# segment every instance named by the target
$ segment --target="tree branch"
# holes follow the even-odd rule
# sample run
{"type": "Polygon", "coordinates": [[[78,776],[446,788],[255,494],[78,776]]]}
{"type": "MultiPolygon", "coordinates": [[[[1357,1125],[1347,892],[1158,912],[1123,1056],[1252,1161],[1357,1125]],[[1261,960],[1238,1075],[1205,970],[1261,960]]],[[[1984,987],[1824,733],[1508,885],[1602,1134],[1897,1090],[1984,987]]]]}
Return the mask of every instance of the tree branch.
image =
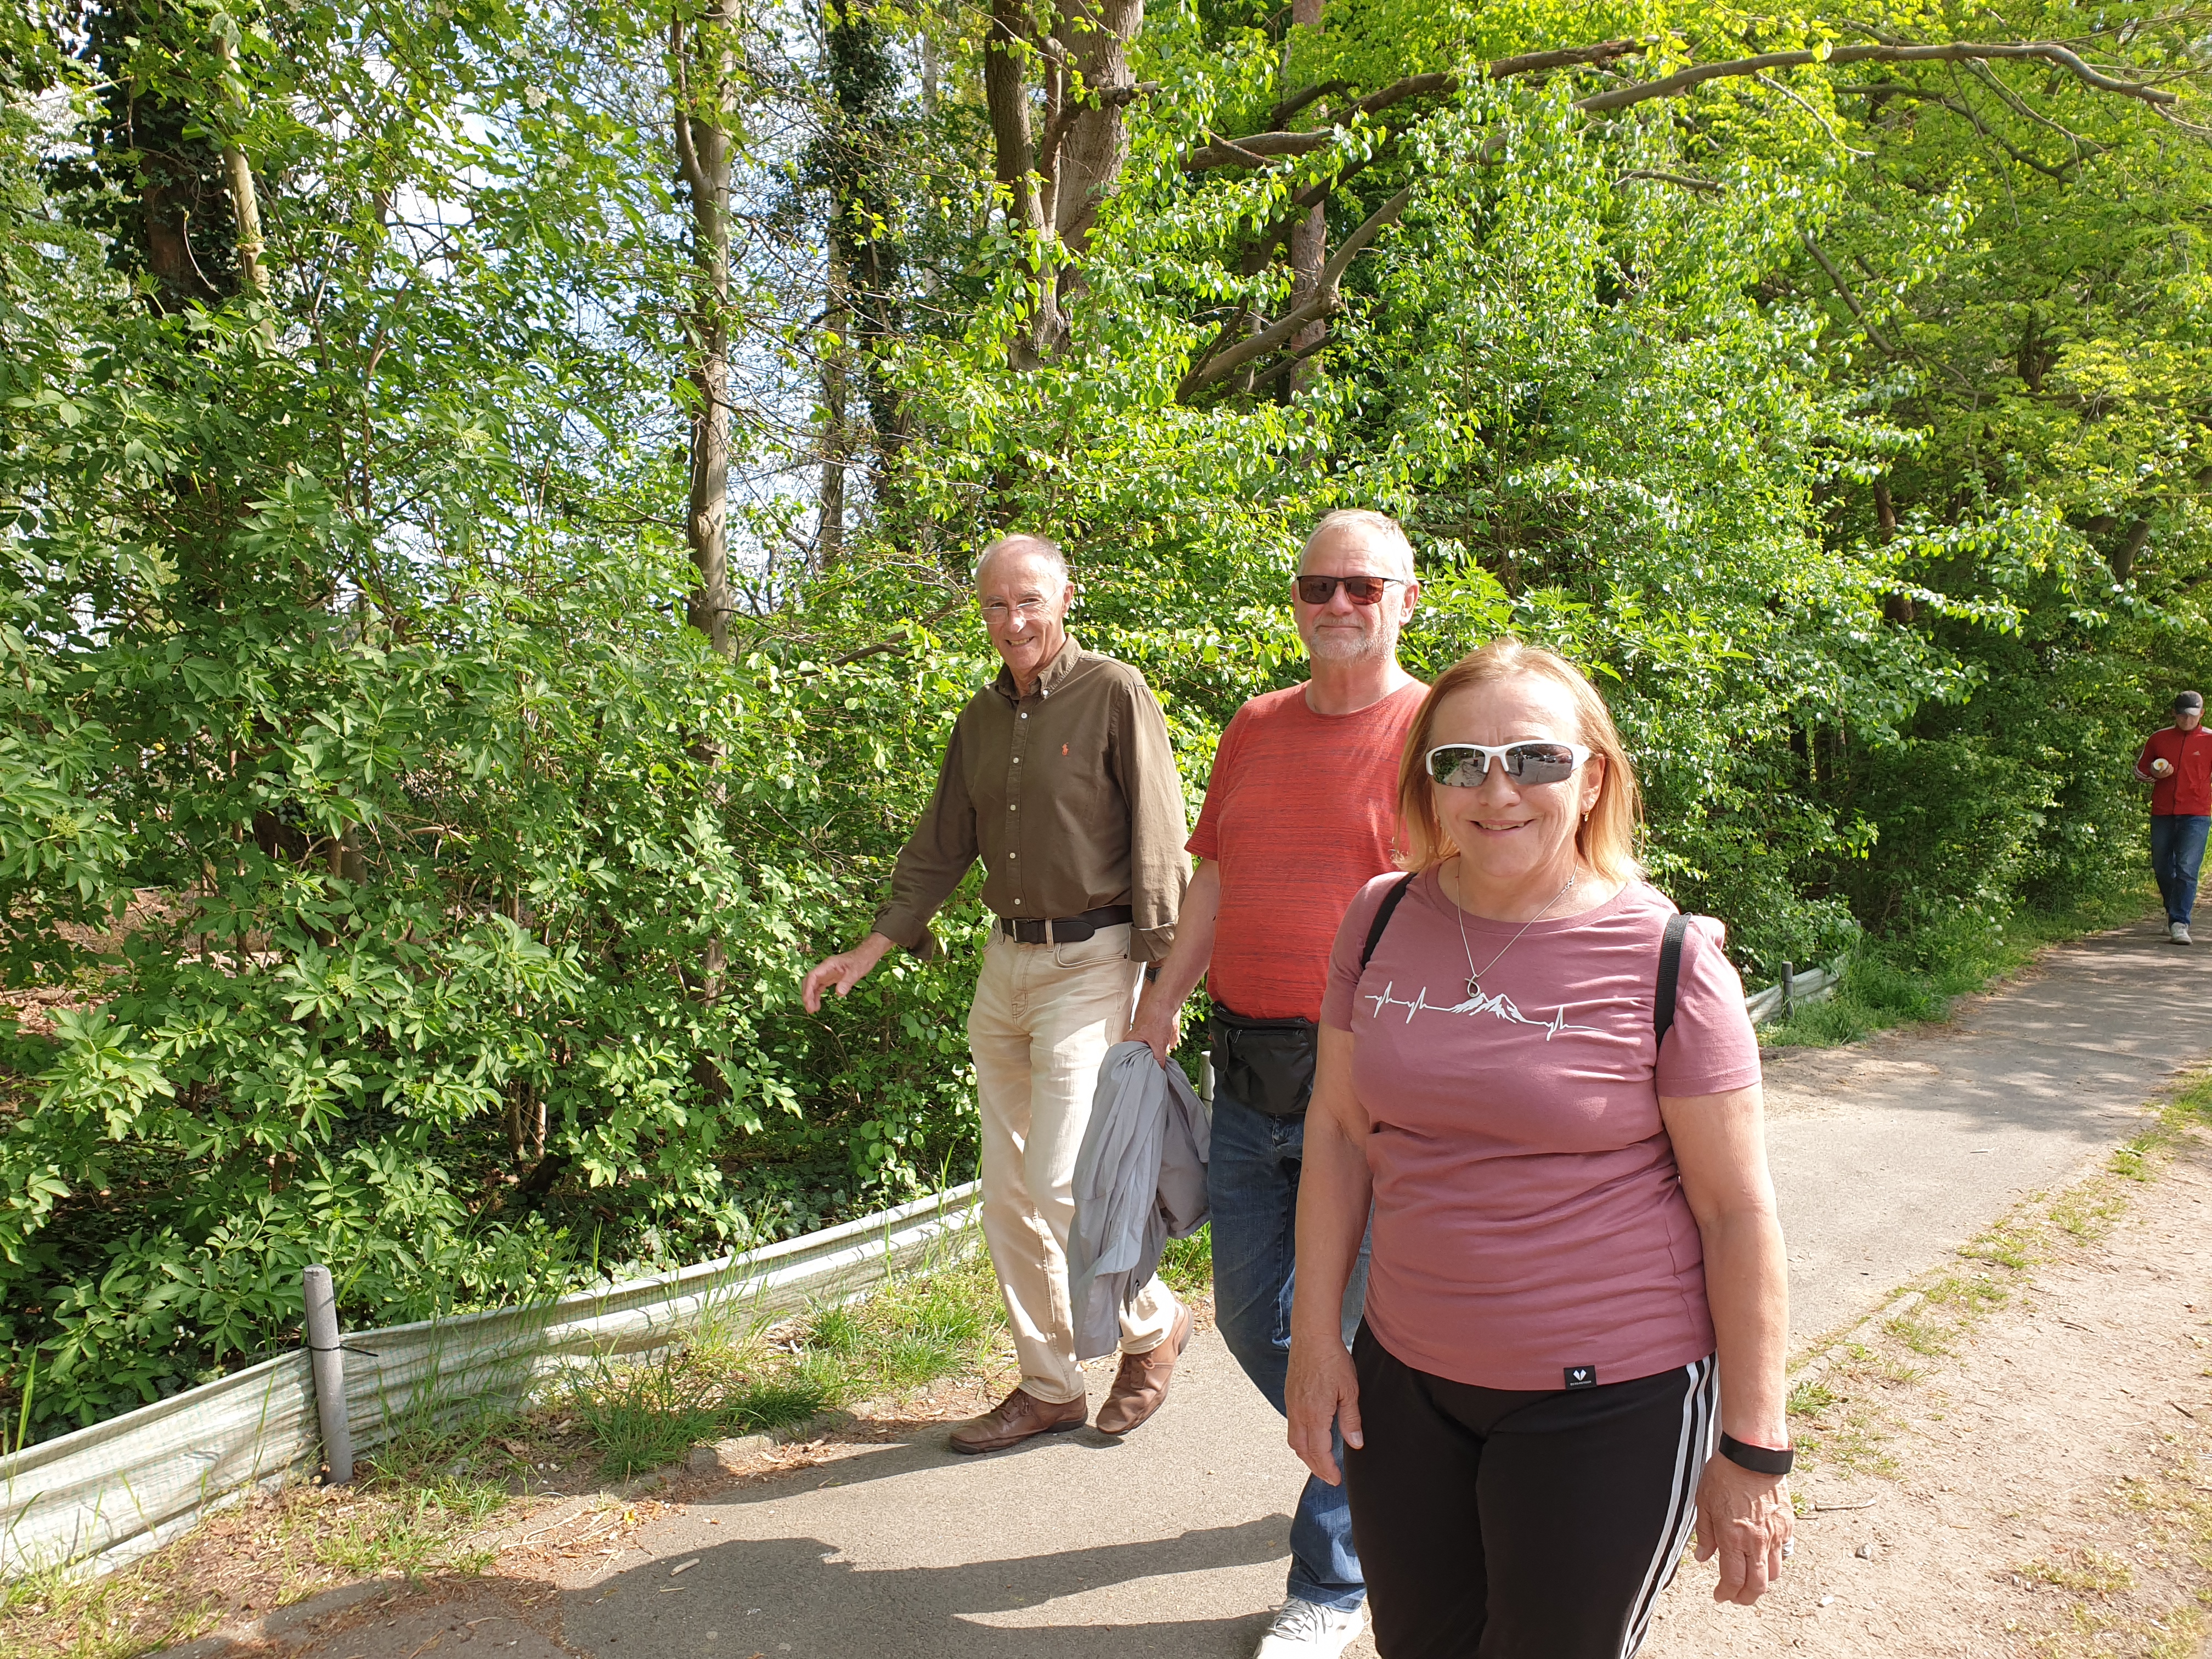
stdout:
{"type": "Polygon", "coordinates": [[[1341,80],[1332,80],[1318,83],[1275,105],[1269,114],[1269,127],[1279,130],[1292,118],[1318,99],[1347,88],[1347,83],[1341,80]]]}
{"type": "Polygon", "coordinates": [[[1615,180],[1616,185],[1631,180],[1643,180],[1670,185],[1698,192],[1720,193],[1726,187],[1716,181],[1655,170],[1636,169],[1623,173],[1615,180]]]}
{"type": "MultiPolygon", "coordinates": [[[[1184,170],[1195,173],[1226,166],[1255,166],[1249,156],[1276,156],[1308,154],[1335,143],[1337,136],[1331,128],[1297,131],[1273,131],[1234,140],[1217,139],[1188,155],[1184,170]]],[[[1587,46],[1534,52],[1492,61],[1480,72],[1480,79],[1499,80],[1570,67],[1602,65],[1649,47],[1649,40],[1616,40],[1587,46]]],[[[1465,83],[1459,76],[1438,72],[1405,77],[1361,100],[1352,106],[1353,112],[1371,116],[1415,97],[1456,93],[1465,83]]],[[[1279,106],[1276,120],[1288,119],[1279,106]]],[[[1314,94],[1329,89],[1328,83],[1314,94]]]]}
{"type": "Polygon", "coordinates": [[[1652,99],[1680,95],[1712,79],[1754,76],[1769,70],[1823,64],[1839,65],[1864,62],[1890,63],[2042,60],[2065,70],[2094,88],[2141,100],[2154,106],[2172,106],[2179,100],[2174,92],[2107,76],[2087,64],[2072,50],[2056,42],[1906,44],[1884,43],[1836,47],[1824,55],[1808,50],[1766,53],[1740,59],[1694,65],[1660,79],[1607,90],[1576,101],[1574,107],[1586,113],[1601,113],[1627,107],[1652,99]]]}
{"type": "Polygon", "coordinates": [[[710,192],[690,128],[690,98],[683,38],[681,20],[671,21],[671,47],[677,94],[677,106],[674,114],[674,140],[680,176],[692,191],[695,202],[706,202],[710,192]]]}
{"type": "Polygon", "coordinates": [[[1887,356],[1895,357],[1899,354],[1866,316],[1859,301],[1838,270],[1808,232],[1801,230],[1801,242],[1829,278],[1836,291],[1856,321],[1864,328],[1871,341],[1887,356]]]}
{"type": "Polygon", "coordinates": [[[1255,377],[1249,389],[1255,392],[1291,372],[1328,343],[1331,337],[1324,328],[1317,338],[1309,344],[1285,354],[1278,362],[1255,377]]]}
{"type": "Polygon", "coordinates": [[[1194,368],[1177,386],[1177,399],[1183,402],[1208,386],[1232,375],[1246,363],[1274,350],[1291,339],[1307,325],[1333,313],[1343,305],[1337,288],[1353,258],[1382,229],[1398,219],[1411,199],[1412,186],[1404,187],[1348,235],[1323,267],[1312,299],[1288,313],[1267,329],[1194,368]]]}

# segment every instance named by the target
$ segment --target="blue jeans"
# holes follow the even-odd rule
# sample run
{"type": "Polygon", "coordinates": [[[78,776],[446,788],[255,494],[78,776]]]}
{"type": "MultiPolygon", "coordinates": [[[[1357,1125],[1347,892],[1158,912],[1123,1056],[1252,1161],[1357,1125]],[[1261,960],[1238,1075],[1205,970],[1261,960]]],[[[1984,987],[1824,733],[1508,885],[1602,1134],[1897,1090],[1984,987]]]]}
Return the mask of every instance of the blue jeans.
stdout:
{"type": "Polygon", "coordinates": [[[2186,925],[2191,920],[2201,865],[2206,848],[2209,828],[2212,828],[2212,817],[2199,815],[2154,815],[2150,818],[2152,860],[2154,872],[2169,921],[2186,925]]]}
{"type": "MultiPolygon", "coordinates": [[[[1218,1328],[1242,1368],[1279,1413],[1285,1407],[1294,1269],[1295,1215],[1303,1157],[1304,1117],[1277,1117],[1253,1110],[1216,1085],[1207,1174],[1216,1314],[1218,1328]]],[[[1291,1523],[1288,1594],[1340,1611],[1358,1606],[1365,1600],[1365,1585],[1353,1540],[1346,1490],[1308,1475],[1291,1523]]],[[[1370,1245],[1364,1240],[1343,1303],[1342,1334],[1347,1346],[1358,1328],[1364,1299],[1370,1245]]],[[[1341,1468],[1341,1437],[1335,1449],[1341,1468]]]]}

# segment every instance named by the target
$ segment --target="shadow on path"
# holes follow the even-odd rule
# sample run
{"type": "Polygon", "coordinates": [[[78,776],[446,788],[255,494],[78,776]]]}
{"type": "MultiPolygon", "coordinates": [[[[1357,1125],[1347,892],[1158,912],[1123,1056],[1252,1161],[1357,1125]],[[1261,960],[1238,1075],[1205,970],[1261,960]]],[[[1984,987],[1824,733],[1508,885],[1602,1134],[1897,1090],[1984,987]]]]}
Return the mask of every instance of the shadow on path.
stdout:
{"type": "Polygon", "coordinates": [[[900,1656],[900,1659],[1028,1659],[1048,1651],[1054,1659],[1109,1659],[1132,1654],[1187,1656],[1243,1655],[1257,1634],[1258,1615],[1208,1617],[1185,1604],[1170,1582],[1144,1599],[1158,1616],[1146,1622],[1085,1618],[1084,1600],[1122,1600],[1130,1583],[1277,1561],[1289,1520],[1277,1516],[1165,1538],[943,1566],[858,1567],[818,1538],[787,1537],[709,1545],[697,1551],[698,1565],[672,1579],[670,1560],[656,1560],[565,1597],[561,1634],[572,1650],[618,1658],[685,1653],[900,1656]]]}

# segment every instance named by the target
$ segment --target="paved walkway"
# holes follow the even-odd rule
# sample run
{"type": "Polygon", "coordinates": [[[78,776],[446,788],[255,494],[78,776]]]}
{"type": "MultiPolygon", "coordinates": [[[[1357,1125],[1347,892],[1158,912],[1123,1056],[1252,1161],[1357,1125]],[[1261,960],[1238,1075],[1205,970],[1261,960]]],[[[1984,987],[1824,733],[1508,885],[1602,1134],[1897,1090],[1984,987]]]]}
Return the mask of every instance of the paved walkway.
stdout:
{"type": "MultiPolygon", "coordinates": [[[[647,1530],[647,1555],[627,1555],[600,1576],[559,1586],[520,1622],[491,1601],[392,1613],[309,1644],[329,1659],[396,1659],[483,1650],[483,1659],[550,1659],[550,1656],[836,1656],[839,1659],[1243,1659],[1281,1590],[1288,1513],[1302,1477],[1273,1415],[1210,1331],[1194,1342],[1163,1414],[1125,1444],[1087,1431],[992,1458],[954,1458],[937,1429],[779,1482],[731,1489],[647,1530]]],[[[2142,1103],[2212,1048],[2212,950],[2184,951],[2146,924],[2051,952],[2037,972],[2000,995],[1964,1005],[1951,1027],[1881,1036],[1847,1049],[1780,1056],[1770,1069],[1772,1152],[1790,1247],[1798,1346],[1859,1316],[2030,1192],[2063,1183],[2140,1127],[2142,1103]]],[[[1703,1569],[1685,1571],[1671,1595],[1709,1594],[1703,1569]]]]}

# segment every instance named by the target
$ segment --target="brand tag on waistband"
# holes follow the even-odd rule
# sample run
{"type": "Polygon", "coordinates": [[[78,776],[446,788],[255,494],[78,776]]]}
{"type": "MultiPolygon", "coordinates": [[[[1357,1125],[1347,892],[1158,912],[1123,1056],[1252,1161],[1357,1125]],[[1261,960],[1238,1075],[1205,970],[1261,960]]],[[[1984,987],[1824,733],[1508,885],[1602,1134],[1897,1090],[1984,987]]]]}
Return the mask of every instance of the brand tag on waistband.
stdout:
{"type": "Polygon", "coordinates": [[[1592,1365],[1571,1365],[1564,1368],[1565,1385],[1566,1389],[1572,1389],[1593,1388],[1598,1385],[1596,1368],[1592,1365]]]}

